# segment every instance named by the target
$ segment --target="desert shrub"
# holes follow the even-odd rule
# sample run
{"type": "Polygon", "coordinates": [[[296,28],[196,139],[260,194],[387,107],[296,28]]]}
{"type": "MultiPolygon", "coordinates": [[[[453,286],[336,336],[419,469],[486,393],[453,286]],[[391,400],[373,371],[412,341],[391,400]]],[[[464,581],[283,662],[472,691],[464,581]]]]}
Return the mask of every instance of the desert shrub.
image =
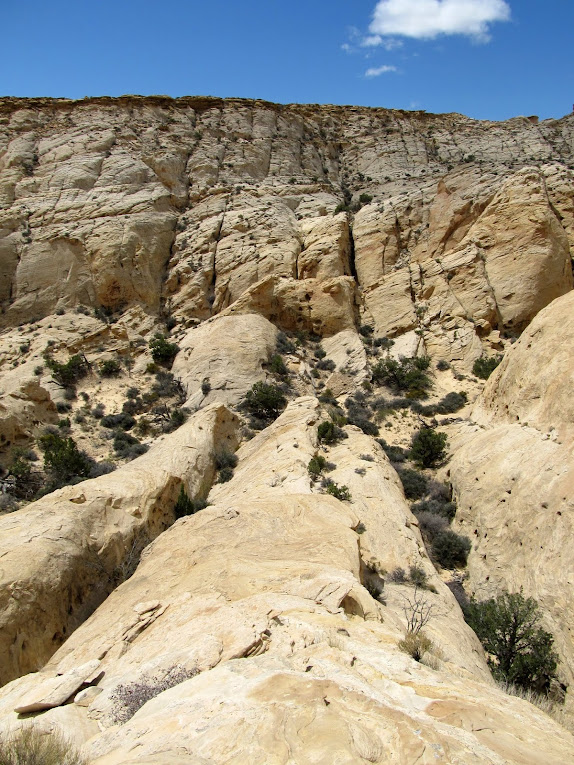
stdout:
{"type": "Polygon", "coordinates": [[[169,342],[166,337],[166,336],[160,333],[156,333],[153,338],[149,343],[149,347],[153,361],[160,364],[171,365],[180,348],[174,343],[169,342]]]}
{"type": "Polygon", "coordinates": [[[201,390],[203,395],[206,396],[211,392],[212,388],[209,378],[204,378],[201,384],[201,390]]]}
{"type": "Polygon", "coordinates": [[[445,371],[449,369],[450,368],[450,364],[446,360],[442,359],[437,362],[436,367],[439,371],[445,371]]]}
{"type": "Polygon", "coordinates": [[[217,479],[216,483],[224,483],[229,481],[233,478],[234,472],[233,468],[229,467],[223,467],[218,472],[217,479]]]}
{"type": "Polygon", "coordinates": [[[364,324],[359,327],[359,334],[364,337],[369,337],[373,335],[374,331],[374,330],[371,326],[364,324]]]}
{"type": "Polygon", "coordinates": [[[96,419],[101,419],[104,415],[105,408],[104,404],[100,403],[97,403],[95,407],[93,408],[91,412],[92,416],[96,419]]]}
{"type": "Polygon", "coordinates": [[[333,444],[347,435],[332,421],[325,421],[320,423],[317,430],[318,442],[326,444],[333,444]]]}
{"type": "Polygon", "coordinates": [[[135,398],[130,398],[122,404],[122,412],[126,414],[132,416],[140,413],[145,410],[145,406],[140,396],[135,398]]]}
{"type": "Polygon", "coordinates": [[[425,396],[431,385],[430,377],[426,372],[430,363],[429,357],[403,358],[398,361],[391,358],[381,359],[372,369],[372,381],[379,385],[384,384],[396,392],[405,391],[410,398],[420,398],[425,396]]]}
{"type": "Polygon", "coordinates": [[[500,356],[490,357],[482,356],[474,362],[472,371],[475,376],[482,379],[488,379],[496,367],[500,364],[502,357],[500,356]]]}
{"type": "Polygon", "coordinates": [[[133,416],[125,412],[116,414],[112,414],[104,416],[100,419],[100,425],[105,428],[114,429],[120,428],[126,431],[131,429],[135,425],[136,421],[133,416]]]}
{"type": "Polygon", "coordinates": [[[390,349],[394,344],[394,340],[386,337],[373,338],[373,346],[377,348],[390,349]]]}
{"type": "Polygon", "coordinates": [[[374,458],[371,454],[365,453],[367,454],[363,454],[359,455],[359,459],[369,462],[374,462],[374,458]]]}
{"type": "Polygon", "coordinates": [[[112,359],[108,359],[103,361],[99,365],[99,372],[102,377],[118,377],[121,373],[121,366],[116,360],[112,359]]]}
{"type": "Polygon", "coordinates": [[[372,201],[373,197],[370,195],[366,193],[362,193],[359,197],[359,201],[361,205],[365,205],[370,203],[372,201]]]}
{"type": "Polygon", "coordinates": [[[407,579],[407,575],[405,570],[401,567],[397,567],[391,571],[387,577],[389,581],[399,584],[405,583],[407,579]]]}
{"type": "Polygon", "coordinates": [[[384,589],[384,580],[377,576],[378,577],[370,577],[364,581],[363,585],[365,588],[374,599],[377,600],[383,595],[384,589]]]}
{"type": "Polygon", "coordinates": [[[186,492],[183,485],[181,485],[179,495],[174,507],[174,512],[176,520],[178,519],[195,513],[207,506],[206,500],[200,499],[191,499],[186,492]]]}
{"type": "Polygon", "coordinates": [[[436,406],[436,412],[442,414],[453,413],[459,410],[465,406],[467,402],[467,396],[465,392],[450,392],[442,399],[439,402],[436,406]]]}
{"type": "Polygon", "coordinates": [[[110,696],[114,703],[113,712],[115,723],[124,723],[131,719],[136,712],[148,701],[165,691],[199,674],[197,669],[189,670],[180,666],[175,666],[162,677],[144,677],[139,681],[117,686],[110,696]]]}
{"type": "Polygon", "coordinates": [[[54,380],[64,387],[74,386],[78,380],[84,377],[89,372],[89,365],[84,356],[78,354],[72,355],[65,364],[56,361],[49,352],[44,352],[44,360],[51,373],[54,380]]]}
{"type": "Polygon", "coordinates": [[[377,441],[381,446],[392,463],[402,463],[407,459],[408,451],[398,446],[390,445],[382,438],[378,438],[377,441]]]}
{"type": "Polygon", "coordinates": [[[39,365],[34,368],[34,374],[37,376],[39,376],[43,374],[43,371],[44,369],[42,365],[39,365]]]}
{"type": "Polygon", "coordinates": [[[276,349],[279,354],[292,354],[296,352],[296,346],[292,343],[284,332],[279,332],[277,336],[276,349]]]}
{"type": "MultiPolygon", "coordinates": [[[[428,516],[435,516],[440,519],[444,519],[448,522],[454,518],[456,511],[456,507],[455,503],[449,501],[447,502],[430,498],[416,503],[410,508],[419,518],[423,515],[428,516]]],[[[429,519],[429,525],[431,522],[429,519]]]]}
{"type": "Polygon", "coordinates": [[[114,451],[120,458],[133,459],[145,453],[150,448],[146,445],[141,443],[137,438],[122,430],[117,430],[114,434],[113,445],[114,451]]]}
{"type": "Polygon", "coordinates": [[[421,662],[423,655],[431,650],[433,646],[432,641],[423,633],[419,631],[418,633],[407,632],[403,640],[400,641],[398,645],[399,649],[409,655],[418,662],[421,662]]]}
{"type": "Polygon", "coordinates": [[[169,414],[169,420],[162,422],[162,430],[166,433],[171,433],[177,429],[187,421],[190,413],[188,409],[184,407],[180,408],[172,409],[169,414]]]}
{"type": "Polygon", "coordinates": [[[309,461],[307,469],[309,473],[312,477],[317,477],[322,474],[327,465],[326,459],[321,455],[316,455],[309,461]]]}
{"type": "Polygon", "coordinates": [[[348,423],[355,426],[360,428],[365,435],[376,436],[379,434],[379,429],[377,425],[373,423],[368,419],[363,417],[358,417],[348,416],[348,423]]]}
{"type": "Polygon", "coordinates": [[[334,371],[336,367],[335,362],[330,359],[322,358],[317,362],[316,367],[317,369],[325,371],[334,371]]]}
{"type": "Polygon", "coordinates": [[[434,559],[444,568],[465,567],[471,547],[471,543],[468,538],[457,534],[451,530],[447,529],[437,534],[432,543],[432,554],[434,559]]]}
{"type": "Polygon", "coordinates": [[[73,478],[87,478],[93,463],[85,453],[79,450],[72,437],[62,437],[52,432],[47,432],[38,439],[39,446],[44,451],[44,468],[58,484],[62,485],[68,482],[73,478]]]}
{"type": "Polygon", "coordinates": [[[112,462],[104,460],[98,463],[93,463],[89,473],[89,478],[96,478],[100,476],[108,474],[112,472],[116,469],[116,465],[112,462]]]}
{"type": "Polygon", "coordinates": [[[61,734],[55,731],[48,733],[38,730],[31,725],[27,725],[13,732],[3,732],[0,738],[0,765],[84,765],[88,762],[81,753],[61,734]]]}
{"type": "Polygon", "coordinates": [[[412,584],[421,588],[426,588],[428,583],[427,580],[428,578],[426,572],[420,566],[414,565],[409,566],[409,579],[412,584]]]}
{"type": "Polygon", "coordinates": [[[325,350],[319,345],[315,350],[314,354],[317,359],[320,360],[325,358],[327,354],[325,350]]]}
{"type": "Polygon", "coordinates": [[[227,449],[223,448],[216,452],[215,457],[215,463],[218,470],[225,468],[235,468],[238,462],[238,458],[236,454],[227,449]]]}
{"type": "Polygon", "coordinates": [[[522,592],[513,594],[506,592],[495,598],[479,602],[472,599],[464,611],[465,618],[480,639],[489,657],[489,664],[495,678],[526,689],[531,689],[539,693],[548,691],[551,682],[556,675],[558,656],[554,651],[552,635],[540,626],[541,614],[537,602],[531,597],[524,597],[522,592]]]}
{"type": "Polygon", "coordinates": [[[270,360],[270,371],[274,374],[280,377],[284,377],[288,375],[288,370],[281,355],[279,354],[274,354],[270,360]]]}
{"type": "MultiPolygon", "coordinates": [[[[186,400],[186,393],[180,380],[175,378],[171,372],[161,370],[156,373],[155,382],[152,386],[151,391],[151,398],[155,400],[158,398],[167,398],[176,397],[181,404],[186,400]]],[[[150,395],[144,394],[144,399],[150,395]]]]}
{"type": "Polygon", "coordinates": [[[408,468],[402,468],[398,467],[397,471],[403,487],[406,498],[411,499],[419,499],[426,495],[427,491],[427,480],[425,476],[418,471],[408,468]]]}
{"type": "Polygon", "coordinates": [[[255,417],[264,423],[268,423],[276,419],[285,407],[287,402],[285,397],[279,388],[275,385],[262,382],[256,382],[245,396],[242,402],[241,406],[255,417]]]}
{"type": "Polygon", "coordinates": [[[336,406],[336,400],[331,389],[327,388],[318,398],[321,403],[330,404],[336,406]]]}
{"type": "Polygon", "coordinates": [[[340,485],[330,479],[324,479],[323,484],[322,484],[324,488],[326,493],[342,501],[351,501],[351,496],[349,488],[345,485],[340,485]]]}
{"type": "Polygon", "coordinates": [[[447,438],[446,434],[436,432],[433,428],[423,427],[413,436],[409,456],[419,466],[425,468],[433,467],[445,458],[446,454],[446,450],[447,438]]]}

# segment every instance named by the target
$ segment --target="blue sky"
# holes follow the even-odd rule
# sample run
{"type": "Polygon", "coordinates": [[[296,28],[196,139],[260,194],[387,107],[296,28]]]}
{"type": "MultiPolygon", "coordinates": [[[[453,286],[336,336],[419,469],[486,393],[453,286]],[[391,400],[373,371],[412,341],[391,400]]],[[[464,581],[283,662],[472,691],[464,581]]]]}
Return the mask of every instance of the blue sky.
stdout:
{"type": "Polygon", "coordinates": [[[574,0],[289,0],[246,0],[237,2],[182,0],[52,0],[0,0],[3,64],[0,68],[0,95],[81,97],[130,93],[147,94],[236,96],[282,102],[351,104],[439,112],[456,111],[476,118],[500,120],[519,115],[537,114],[542,118],[564,116],[574,105],[574,0]]]}

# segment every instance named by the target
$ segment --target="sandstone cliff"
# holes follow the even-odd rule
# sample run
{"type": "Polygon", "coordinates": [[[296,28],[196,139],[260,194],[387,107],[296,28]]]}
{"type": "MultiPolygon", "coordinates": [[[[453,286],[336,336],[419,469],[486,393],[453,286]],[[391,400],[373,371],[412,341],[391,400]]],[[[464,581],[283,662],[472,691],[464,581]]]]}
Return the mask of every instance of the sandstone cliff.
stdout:
{"type": "Polygon", "coordinates": [[[571,715],[574,651],[571,635],[572,569],[569,563],[573,423],[570,399],[574,230],[574,119],[478,122],[459,116],[348,107],[277,105],[259,101],[125,96],[119,99],[0,99],[0,455],[2,499],[0,533],[0,732],[32,722],[39,731],[63,730],[94,764],[323,762],[568,763],[574,741],[565,729],[529,703],[506,694],[493,683],[482,647],[466,623],[451,587],[482,597],[521,589],[538,600],[560,658],[558,674],[571,715]],[[457,507],[453,528],[473,541],[466,572],[441,568],[429,544],[429,518],[408,503],[403,450],[422,423],[449,436],[449,458],[439,472],[424,469],[427,500],[444,502],[451,484],[457,507]],[[75,484],[42,495],[37,443],[47,427],[77,443],[91,461],[75,484]],[[429,397],[417,405],[380,379],[379,362],[413,356],[428,365],[429,397]],[[288,405],[274,422],[249,415],[241,402],[255,382],[278,385],[288,405]],[[428,649],[415,659],[399,647],[416,608],[428,609],[428,649]],[[486,386],[470,373],[477,358],[505,354],[486,386]],[[332,421],[343,429],[332,443],[319,438],[318,425],[332,421]],[[168,361],[151,356],[158,334],[172,344],[168,361]],[[73,357],[82,375],[67,383],[60,370],[73,357]],[[182,488],[190,504],[177,521],[182,488]],[[440,408],[447,395],[459,396],[455,408],[440,408]],[[320,475],[309,467],[321,457],[320,475]]]}

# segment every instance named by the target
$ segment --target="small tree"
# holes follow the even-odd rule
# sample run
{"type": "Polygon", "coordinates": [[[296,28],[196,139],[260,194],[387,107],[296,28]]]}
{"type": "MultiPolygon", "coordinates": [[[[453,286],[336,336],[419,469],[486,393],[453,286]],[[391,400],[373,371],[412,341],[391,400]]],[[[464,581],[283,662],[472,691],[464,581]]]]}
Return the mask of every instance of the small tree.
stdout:
{"type": "Polygon", "coordinates": [[[452,568],[465,566],[471,547],[471,542],[467,537],[459,535],[449,529],[445,529],[436,535],[432,543],[432,553],[434,558],[442,567],[451,569],[452,568]]]}
{"type": "Polygon", "coordinates": [[[272,421],[277,418],[286,405],[286,399],[279,388],[274,385],[261,382],[256,382],[247,393],[242,403],[243,408],[259,419],[268,422],[272,421]]]}
{"type": "Polygon", "coordinates": [[[169,365],[172,363],[179,350],[179,346],[177,344],[169,342],[164,335],[160,333],[156,333],[154,337],[149,343],[150,351],[154,362],[169,365]]]}
{"type": "Polygon", "coordinates": [[[410,457],[415,463],[424,468],[432,467],[445,458],[446,454],[446,450],[447,438],[446,434],[436,432],[433,428],[423,427],[413,436],[411,444],[410,457]]]}
{"type": "Polygon", "coordinates": [[[60,485],[67,483],[72,477],[88,477],[93,463],[85,453],[79,450],[72,437],[63,438],[53,433],[47,433],[39,438],[39,444],[44,453],[44,467],[46,471],[51,473],[60,485]]]}
{"type": "Polygon", "coordinates": [[[552,680],[556,675],[558,657],[553,648],[553,639],[551,634],[540,627],[540,610],[536,601],[531,597],[525,598],[521,592],[517,593],[505,592],[497,597],[481,602],[472,600],[465,610],[465,618],[480,639],[489,657],[489,664],[495,678],[521,687],[539,692],[547,691],[552,680]]]}

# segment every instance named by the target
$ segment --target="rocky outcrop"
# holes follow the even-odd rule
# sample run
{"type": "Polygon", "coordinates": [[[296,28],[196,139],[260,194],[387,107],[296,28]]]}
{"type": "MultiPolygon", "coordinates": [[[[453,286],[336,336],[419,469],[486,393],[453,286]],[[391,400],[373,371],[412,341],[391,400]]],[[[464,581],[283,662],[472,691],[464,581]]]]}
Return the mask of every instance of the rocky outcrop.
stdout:
{"type": "Polygon", "coordinates": [[[471,415],[480,426],[463,426],[453,446],[453,457],[448,469],[458,502],[457,522],[461,530],[474,540],[469,562],[470,586],[480,599],[504,589],[515,592],[521,589],[540,603],[562,659],[561,676],[565,685],[571,686],[574,649],[570,615],[574,608],[572,583],[574,574],[569,548],[574,529],[572,521],[574,476],[571,457],[574,443],[574,412],[571,399],[571,367],[574,356],[574,294],[569,294],[555,301],[536,317],[493,374],[471,415]]]}
{"type": "Polygon", "coordinates": [[[429,564],[414,520],[404,500],[398,479],[379,446],[350,426],[347,439],[328,451],[333,478],[350,486],[352,500],[346,503],[320,492],[307,473],[307,462],[317,450],[316,427],[320,414],[315,398],[296,400],[274,424],[239,449],[239,466],[231,482],[213,488],[210,507],[175,524],[148,547],[134,576],[124,584],[69,638],[40,674],[26,676],[5,687],[0,702],[2,724],[18,724],[12,709],[44,707],[40,725],[58,724],[60,708],[47,708],[56,697],[54,689],[89,686],[77,694],[68,718],[77,719],[76,734],[94,763],[171,762],[259,762],[327,758],[344,753],[349,762],[416,762],[427,751],[478,762],[542,763],[566,763],[572,743],[568,734],[525,702],[509,698],[489,683],[482,653],[450,593],[429,564]],[[388,585],[384,602],[374,599],[364,586],[369,578],[398,563],[423,565],[436,591],[425,594],[437,612],[427,629],[435,642],[433,669],[417,663],[396,647],[405,630],[403,609],[414,593],[408,585],[388,585]],[[150,700],[140,708],[130,700],[137,685],[150,700]]]}
{"type": "Polygon", "coordinates": [[[394,336],[416,329],[424,335],[430,353],[470,366],[492,331],[519,332],[544,305],[572,288],[570,253],[573,239],[571,117],[538,123],[523,118],[502,123],[480,123],[458,116],[338,107],[281,106],[262,102],[197,98],[176,99],[129,97],[125,99],[87,99],[83,101],[3,99],[0,103],[0,185],[3,207],[0,217],[4,324],[9,325],[83,303],[118,310],[138,305],[155,314],[167,309],[181,321],[206,318],[227,310],[244,313],[260,312],[271,322],[328,336],[355,324],[359,305],[380,334],[394,336]],[[359,300],[345,277],[354,277],[363,297],[359,300]],[[355,216],[340,208],[365,206],[355,216]]]}
{"type": "Polygon", "coordinates": [[[146,454],[112,473],[58,490],[14,513],[0,518],[0,544],[2,565],[0,575],[0,632],[1,650],[0,678],[3,683],[23,673],[37,670],[106,597],[114,586],[133,571],[143,547],[174,522],[173,508],[181,486],[185,486],[190,496],[206,496],[215,473],[214,452],[223,445],[233,448],[236,443],[236,418],[220,404],[213,404],[184,425],[177,432],[162,439],[146,454]]]}

